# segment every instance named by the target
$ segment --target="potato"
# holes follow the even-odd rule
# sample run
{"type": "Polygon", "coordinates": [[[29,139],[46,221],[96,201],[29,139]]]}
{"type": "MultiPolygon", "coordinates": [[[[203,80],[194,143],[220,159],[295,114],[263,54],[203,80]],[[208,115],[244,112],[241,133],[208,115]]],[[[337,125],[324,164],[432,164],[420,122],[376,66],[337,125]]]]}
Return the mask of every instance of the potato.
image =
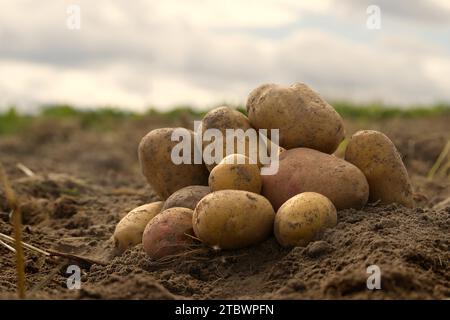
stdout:
{"type": "Polygon", "coordinates": [[[256,164],[251,164],[249,158],[244,155],[238,154],[233,154],[224,158],[211,172],[209,178],[209,186],[211,191],[226,190],[224,189],[243,190],[260,194],[261,191],[262,183],[259,166],[256,164]]]}
{"type": "Polygon", "coordinates": [[[347,146],[345,154],[345,160],[353,164],[361,170],[366,176],[369,186],[370,191],[369,196],[369,201],[374,202],[378,201],[382,204],[398,203],[408,207],[414,207],[413,193],[411,185],[407,171],[395,146],[387,136],[380,132],[371,130],[359,131],[352,136],[347,146]]]}
{"type": "Polygon", "coordinates": [[[296,83],[288,87],[272,84],[266,84],[259,87],[252,91],[249,96],[247,102],[247,109],[249,121],[254,128],[259,129],[279,129],[279,145],[287,149],[299,147],[305,147],[315,149],[330,154],[334,152],[345,136],[343,120],[333,107],[324,100],[315,92],[306,85],[302,83],[296,83]]]}
{"type": "Polygon", "coordinates": [[[240,190],[222,190],[211,193],[203,198],[197,205],[194,211],[193,220],[193,228],[196,235],[202,242],[214,248],[223,249],[234,249],[241,248],[256,244],[266,239],[272,232],[275,213],[269,201],[263,197],[257,194],[240,190]]]}
{"type": "Polygon", "coordinates": [[[178,207],[174,207],[163,211],[148,223],[143,234],[142,242],[144,250],[149,257],[153,259],[160,259],[169,255],[173,255],[184,251],[187,247],[193,243],[193,239],[187,235],[193,235],[192,224],[192,218],[193,212],[191,209],[178,207]]]}
{"type": "MultiPolygon", "coordinates": [[[[241,129],[245,131],[251,128],[251,126],[246,116],[240,112],[232,109],[226,106],[222,106],[209,111],[202,120],[201,129],[205,139],[204,131],[211,129],[218,129],[225,139],[226,129],[241,129]]],[[[204,152],[213,146],[216,141],[209,141],[203,140],[203,152],[204,152]]],[[[217,161],[221,161],[224,157],[228,155],[226,151],[226,141],[222,140],[223,151],[222,157],[217,161]]],[[[245,143],[245,140],[241,139],[242,140],[237,140],[233,147],[235,149],[230,154],[237,153],[237,145],[245,143]]],[[[210,171],[219,163],[215,162],[209,165],[205,160],[207,169],[210,171]]],[[[215,152],[211,154],[215,157],[215,152]]],[[[249,152],[247,147],[246,152],[249,152]]]]}
{"type": "Polygon", "coordinates": [[[173,128],[161,128],[150,131],[140,142],[138,153],[142,172],[150,185],[161,198],[166,199],[176,191],[184,187],[192,185],[207,185],[208,172],[203,164],[194,164],[194,133],[189,130],[191,134],[191,164],[175,164],[170,157],[174,146],[182,142],[171,141],[171,136],[175,129],[173,128]]]}
{"type": "Polygon", "coordinates": [[[306,148],[297,148],[284,151],[280,154],[279,167],[278,172],[273,175],[262,176],[263,184],[262,195],[269,199],[276,211],[287,200],[297,194],[305,192],[316,192],[328,197],[338,210],[348,208],[361,208],[366,204],[369,194],[369,187],[366,179],[363,173],[355,166],[348,162],[336,157],[319,151],[306,148]]]}
{"type": "Polygon", "coordinates": [[[175,207],[181,207],[188,208],[194,210],[198,202],[205,196],[211,192],[209,187],[205,186],[189,186],[181,189],[172,194],[165,202],[162,210],[164,210],[175,207]]]}
{"type": "Polygon", "coordinates": [[[145,228],[149,221],[158,214],[159,214],[164,203],[164,202],[159,201],[137,207],[124,216],[117,225],[114,232],[113,237],[116,248],[120,254],[127,249],[136,245],[142,242],[142,236],[145,228]]]}
{"type": "Polygon", "coordinates": [[[311,241],[316,239],[324,230],[335,226],[337,222],[337,214],[336,209],[330,200],[326,197],[320,194],[313,192],[306,192],[297,195],[291,198],[282,205],[276,213],[274,225],[274,233],[279,244],[285,247],[296,246],[305,246],[311,241]]]}

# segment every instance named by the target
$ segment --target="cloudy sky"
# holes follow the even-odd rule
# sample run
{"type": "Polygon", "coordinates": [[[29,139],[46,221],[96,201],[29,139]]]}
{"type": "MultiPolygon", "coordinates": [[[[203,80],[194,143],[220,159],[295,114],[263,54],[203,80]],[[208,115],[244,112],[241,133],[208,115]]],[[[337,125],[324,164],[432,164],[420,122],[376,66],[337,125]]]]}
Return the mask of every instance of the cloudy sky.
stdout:
{"type": "Polygon", "coordinates": [[[324,0],[320,1],[282,0],[146,0],[71,0],[0,0],[0,109],[12,104],[29,109],[45,103],[67,103],[83,106],[116,105],[141,111],[151,105],[163,110],[182,103],[204,108],[224,102],[236,104],[244,103],[250,90],[262,83],[269,82],[288,84],[298,81],[305,82],[328,99],[344,99],[362,102],[375,100],[404,105],[450,101],[450,0],[324,0]],[[367,8],[373,3],[381,9],[381,29],[369,29],[367,8]],[[74,3],[81,9],[81,30],[68,29],[74,15],[66,10],[74,3]]]}

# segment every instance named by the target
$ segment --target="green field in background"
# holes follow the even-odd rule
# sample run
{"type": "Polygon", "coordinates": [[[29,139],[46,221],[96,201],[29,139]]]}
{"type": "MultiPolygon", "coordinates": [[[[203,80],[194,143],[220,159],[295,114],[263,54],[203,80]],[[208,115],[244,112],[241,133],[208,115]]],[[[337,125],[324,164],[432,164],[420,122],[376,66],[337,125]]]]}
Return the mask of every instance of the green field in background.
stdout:
{"type": "MultiPolygon", "coordinates": [[[[13,134],[26,129],[30,124],[39,119],[56,119],[60,120],[69,119],[73,119],[78,121],[82,127],[87,129],[92,128],[103,130],[112,129],[118,121],[156,117],[174,119],[178,117],[182,117],[189,116],[193,118],[200,118],[208,111],[198,111],[188,106],[175,107],[168,111],[159,111],[154,108],[149,108],[145,113],[136,113],[122,110],[118,108],[107,107],[92,109],[81,109],[67,105],[53,105],[51,106],[44,106],[40,108],[38,113],[33,115],[19,113],[12,107],[0,114],[0,134],[13,134]]],[[[396,107],[377,103],[359,105],[346,102],[336,102],[332,104],[339,113],[345,118],[378,119],[384,119],[396,117],[412,118],[415,117],[432,117],[446,115],[450,115],[450,104],[438,104],[427,106],[396,107]]],[[[234,106],[240,111],[245,114],[245,108],[240,106],[234,106]]]]}

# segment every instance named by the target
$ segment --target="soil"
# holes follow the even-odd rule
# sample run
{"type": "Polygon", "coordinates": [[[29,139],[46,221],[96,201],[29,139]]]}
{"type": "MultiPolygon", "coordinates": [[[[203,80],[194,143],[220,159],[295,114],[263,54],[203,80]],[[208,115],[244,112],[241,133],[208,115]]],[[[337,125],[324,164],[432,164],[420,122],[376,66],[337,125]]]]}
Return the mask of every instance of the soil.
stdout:
{"type": "MultiPolygon", "coordinates": [[[[24,241],[38,247],[91,257],[105,264],[94,264],[45,256],[26,250],[26,281],[28,298],[48,299],[350,299],[450,299],[450,201],[450,180],[448,171],[431,180],[425,177],[450,137],[450,117],[415,119],[394,119],[375,121],[346,121],[347,136],[361,128],[383,130],[394,142],[403,156],[413,183],[417,208],[409,209],[398,205],[368,206],[362,210],[343,210],[338,212],[338,225],[304,248],[283,249],[271,238],[257,246],[236,251],[215,251],[197,244],[181,255],[161,261],[152,261],[146,257],[140,245],[119,256],[114,256],[111,236],[118,221],[133,208],[158,199],[140,174],[137,157],[137,146],[141,137],[151,129],[158,127],[188,125],[188,120],[152,119],[124,121],[113,131],[85,130],[76,122],[38,121],[30,130],[14,136],[0,136],[0,160],[4,165],[21,203],[24,241]],[[67,289],[67,266],[78,264],[82,269],[81,290],[67,289]],[[381,270],[381,290],[367,290],[367,267],[374,264],[381,270]],[[28,176],[16,166],[19,162],[35,172],[35,176],[28,176]]],[[[0,299],[16,298],[16,283],[14,254],[0,245],[0,299]]],[[[12,234],[9,211],[4,195],[0,191],[0,233],[12,234]]]]}

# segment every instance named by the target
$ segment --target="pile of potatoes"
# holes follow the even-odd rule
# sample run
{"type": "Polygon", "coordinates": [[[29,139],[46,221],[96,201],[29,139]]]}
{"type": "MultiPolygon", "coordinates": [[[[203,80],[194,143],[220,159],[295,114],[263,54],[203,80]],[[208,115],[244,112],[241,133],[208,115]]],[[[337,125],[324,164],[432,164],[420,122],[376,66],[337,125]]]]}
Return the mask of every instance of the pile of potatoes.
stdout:
{"type": "MultiPolygon", "coordinates": [[[[337,225],[337,210],[350,208],[361,209],[369,202],[382,204],[397,203],[409,207],[413,206],[412,190],[407,171],[393,143],[382,132],[367,130],[356,132],[348,141],[343,159],[333,154],[345,138],[344,122],[333,107],[305,84],[297,83],[288,87],[272,84],[261,85],[250,93],[247,103],[247,116],[228,107],[219,107],[207,113],[203,119],[201,129],[216,129],[223,133],[228,129],[279,129],[279,154],[278,171],[271,175],[261,175],[262,166],[258,159],[250,159],[249,148],[241,148],[242,154],[237,153],[236,145],[247,141],[234,141],[234,152],[230,153],[224,144],[224,155],[219,164],[174,164],[171,160],[171,150],[177,142],[170,140],[175,127],[152,130],[140,142],[138,153],[142,172],[150,185],[163,201],[143,205],[129,212],[117,225],[113,236],[117,250],[121,252],[141,242],[145,251],[153,260],[177,254],[199,241],[215,249],[236,249],[258,244],[274,234],[280,245],[285,247],[304,246],[320,237],[326,229],[337,225]]],[[[209,145],[203,143],[201,152],[209,145]]],[[[192,152],[198,151],[193,143],[192,152]]]]}

